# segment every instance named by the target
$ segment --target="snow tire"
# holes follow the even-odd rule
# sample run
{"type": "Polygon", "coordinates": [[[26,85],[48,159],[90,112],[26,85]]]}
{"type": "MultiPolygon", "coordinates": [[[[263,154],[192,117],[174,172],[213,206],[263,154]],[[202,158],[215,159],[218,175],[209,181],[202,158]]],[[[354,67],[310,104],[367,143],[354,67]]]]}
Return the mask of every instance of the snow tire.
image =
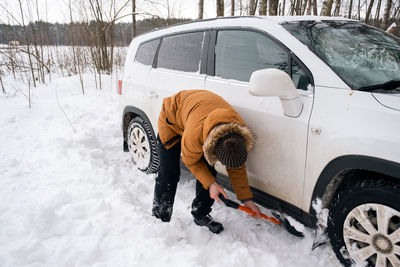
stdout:
{"type": "Polygon", "coordinates": [[[148,173],[154,173],[158,171],[159,163],[159,159],[156,140],[152,135],[152,131],[148,123],[140,116],[135,116],[130,122],[128,126],[127,135],[129,153],[130,153],[132,161],[137,168],[141,171],[148,173]]]}
{"type": "Polygon", "coordinates": [[[400,248],[400,241],[391,236],[397,236],[400,232],[400,224],[399,220],[400,208],[400,184],[385,180],[362,180],[342,191],[336,196],[330,207],[328,223],[328,233],[333,250],[340,261],[346,266],[352,266],[356,261],[352,256],[359,252],[361,255],[361,249],[369,247],[368,266],[391,266],[385,264],[394,261],[396,266],[400,260],[397,254],[400,248]],[[385,225],[387,229],[384,234],[380,233],[382,228],[382,224],[385,220],[380,219],[382,213],[388,213],[385,225]],[[352,239],[352,233],[354,233],[354,238],[360,237],[364,241],[355,241],[356,239],[352,239]],[[351,243],[351,251],[347,250],[351,243]],[[353,213],[357,215],[352,217],[353,213]],[[384,251],[385,248],[390,251],[384,251]],[[371,254],[374,250],[375,254],[371,254]],[[390,235],[395,232],[396,234],[390,235]]]}

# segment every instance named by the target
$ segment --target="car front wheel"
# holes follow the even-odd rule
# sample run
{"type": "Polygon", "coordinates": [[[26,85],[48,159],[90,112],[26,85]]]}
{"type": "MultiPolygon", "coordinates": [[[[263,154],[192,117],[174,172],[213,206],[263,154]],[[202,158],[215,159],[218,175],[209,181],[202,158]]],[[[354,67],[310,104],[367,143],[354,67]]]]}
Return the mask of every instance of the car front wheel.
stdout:
{"type": "Polygon", "coordinates": [[[357,183],[353,186],[339,193],[332,204],[328,224],[328,232],[332,246],[337,256],[341,262],[347,266],[351,266],[354,263],[364,266],[391,267],[400,266],[400,192],[399,185],[394,183],[383,180],[365,180],[357,183]]]}
{"type": "Polygon", "coordinates": [[[127,135],[128,147],[129,151],[132,161],[137,167],[140,170],[147,173],[153,173],[157,172],[159,164],[156,142],[149,125],[144,119],[139,116],[137,116],[130,121],[128,128],[127,135]]]}

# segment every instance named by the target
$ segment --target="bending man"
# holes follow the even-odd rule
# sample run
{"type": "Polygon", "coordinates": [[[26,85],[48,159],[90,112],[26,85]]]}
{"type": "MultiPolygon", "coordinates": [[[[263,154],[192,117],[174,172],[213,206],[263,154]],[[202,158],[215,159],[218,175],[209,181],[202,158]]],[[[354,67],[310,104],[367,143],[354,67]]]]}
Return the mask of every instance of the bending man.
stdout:
{"type": "Polygon", "coordinates": [[[158,123],[159,131],[158,141],[160,161],[160,167],[156,180],[152,213],[156,217],[165,222],[169,222],[172,214],[175,194],[180,175],[180,156],[182,152],[182,161],[196,178],[196,196],[192,203],[192,213],[195,223],[201,226],[207,226],[213,233],[220,233],[223,229],[222,224],[216,222],[209,216],[214,200],[220,201],[218,195],[222,194],[228,198],[222,186],[218,185],[215,178],[217,173],[213,166],[218,161],[225,165],[237,198],[259,215],[259,209],[252,201],[253,196],[249,187],[245,163],[248,151],[253,147],[253,136],[238,113],[220,96],[205,90],[189,90],[180,92],[170,97],[164,99],[158,123]]]}

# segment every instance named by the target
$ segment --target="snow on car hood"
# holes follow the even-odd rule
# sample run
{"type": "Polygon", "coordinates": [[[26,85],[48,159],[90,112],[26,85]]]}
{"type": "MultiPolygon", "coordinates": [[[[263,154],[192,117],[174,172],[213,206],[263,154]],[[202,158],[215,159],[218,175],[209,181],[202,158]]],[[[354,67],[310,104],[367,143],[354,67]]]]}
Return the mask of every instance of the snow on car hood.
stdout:
{"type": "Polygon", "coordinates": [[[382,105],[386,107],[400,111],[400,94],[382,94],[372,93],[372,94],[377,101],[382,105]]]}

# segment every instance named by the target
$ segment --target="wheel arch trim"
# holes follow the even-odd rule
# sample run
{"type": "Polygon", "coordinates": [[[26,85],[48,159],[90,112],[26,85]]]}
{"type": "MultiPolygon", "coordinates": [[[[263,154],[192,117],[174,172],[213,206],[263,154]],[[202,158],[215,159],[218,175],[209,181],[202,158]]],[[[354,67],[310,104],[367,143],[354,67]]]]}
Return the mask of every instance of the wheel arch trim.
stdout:
{"type": "Polygon", "coordinates": [[[312,207],[313,203],[316,199],[320,198],[322,199],[326,191],[327,186],[342,172],[348,170],[352,170],[356,169],[370,171],[379,173],[396,178],[400,180],[400,163],[396,162],[368,156],[360,155],[344,155],[336,158],[329,162],[327,166],[323,170],[320,175],[316,183],[314,188],[310,205],[310,213],[316,213],[312,207]]]}

